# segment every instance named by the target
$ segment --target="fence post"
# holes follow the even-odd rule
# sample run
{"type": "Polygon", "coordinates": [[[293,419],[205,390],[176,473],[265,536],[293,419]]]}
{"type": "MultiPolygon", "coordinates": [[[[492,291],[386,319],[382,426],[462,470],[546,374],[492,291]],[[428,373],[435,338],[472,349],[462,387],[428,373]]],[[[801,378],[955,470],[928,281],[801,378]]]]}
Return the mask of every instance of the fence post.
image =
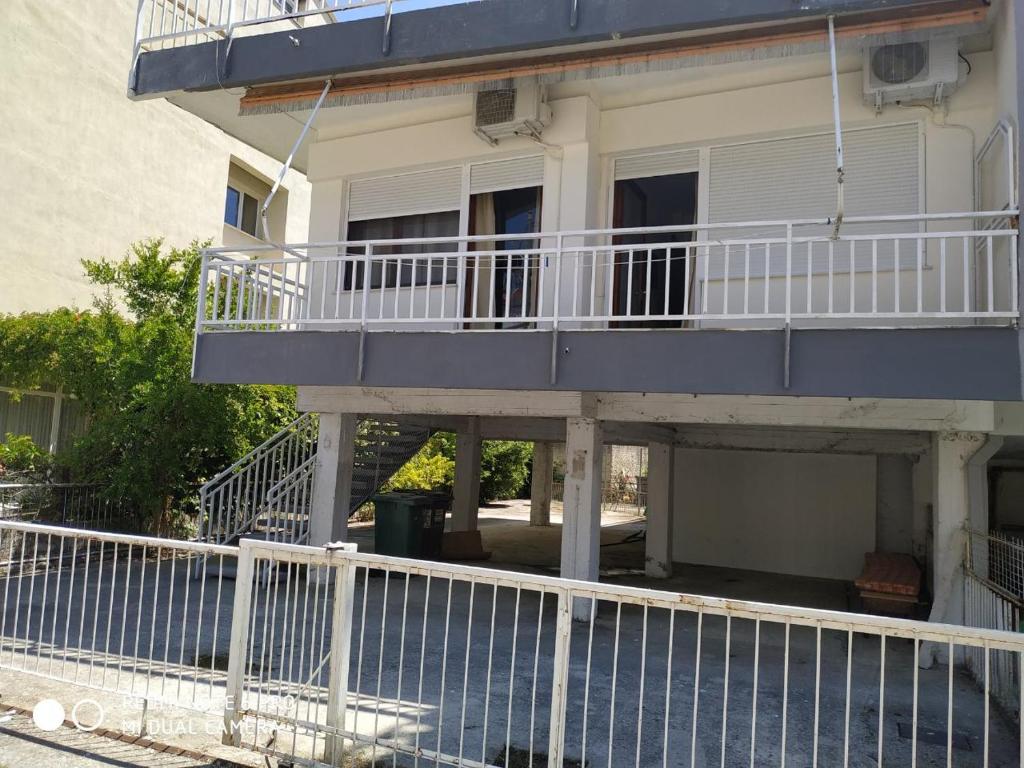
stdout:
{"type": "Polygon", "coordinates": [[[557,615],[553,661],[548,759],[548,768],[563,768],[564,733],[566,716],[572,619],[572,602],[574,598],[568,588],[558,592],[557,615]]]}
{"type": "MultiPolygon", "coordinates": [[[[365,348],[368,325],[368,301],[371,282],[373,258],[373,244],[367,243],[364,248],[363,279],[360,318],[360,331],[357,367],[357,381],[362,382],[364,378],[365,356],[366,352],[365,348]]],[[[382,290],[384,285],[385,268],[382,263],[382,290]]],[[[355,302],[355,281],[353,281],[353,294],[351,300],[355,302]]],[[[380,300],[383,307],[383,289],[380,300]]],[[[396,317],[397,315],[397,298],[396,300],[396,317]]],[[[354,267],[353,272],[358,272],[354,267]]]]}
{"type": "Polygon", "coordinates": [[[334,553],[356,552],[356,544],[332,544],[328,548],[335,574],[335,588],[332,613],[327,712],[326,716],[328,731],[325,740],[325,763],[340,767],[344,752],[344,737],[340,734],[344,729],[348,703],[349,666],[356,569],[348,560],[334,553]]]}
{"type": "Polygon", "coordinates": [[[251,607],[254,570],[254,542],[243,539],[239,543],[237,570],[235,582],[229,652],[229,658],[225,694],[223,744],[236,747],[241,745],[242,698],[244,689],[244,674],[248,642],[249,622],[251,607]]]}
{"type": "Polygon", "coordinates": [[[561,232],[557,236],[555,259],[555,274],[552,319],[552,339],[550,369],[550,384],[554,385],[557,380],[558,344],[561,281],[561,274],[563,259],[564,238],[561,232]]]}

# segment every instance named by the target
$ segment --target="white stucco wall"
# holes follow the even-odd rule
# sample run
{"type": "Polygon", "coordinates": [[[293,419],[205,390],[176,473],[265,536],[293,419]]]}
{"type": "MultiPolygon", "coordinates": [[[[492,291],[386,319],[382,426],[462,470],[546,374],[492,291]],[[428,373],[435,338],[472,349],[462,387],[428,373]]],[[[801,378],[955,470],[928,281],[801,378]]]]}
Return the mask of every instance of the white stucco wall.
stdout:
{"type": "MultiPolygon", "coordinates": [[[[655,75],[595,81],[584,96],[578,84],[555,86],[551,90],[554,121],[546,133],[543,226],[545,231],[611,226],[611,163],[623,153],[695,148],[705,154],[716,145],[831,131],[831,87],[824,55],[785,62],[749,64],[745,83],[741,66],[705,67],[699,90],[687,76],[674,87],[655,75]]],[[[888,106],[880,115],[862,102],[862,74],[856,57],[846,60],[840,79],[842,119],[846,128],[913,122],[921,130],[921,212],[972,211],[973,147],[986,136],[1007,106],[1006,50],[998,62],[992,51],[969,53],[973,73],[949,100],[948,115],[918,107],[888,106]]],[[[360,133],[358,119],[345,125],[345,135],[326,127],[310,152],[310,178],[313,183],[311,238],[330,241],[344,234],[346,184],[351,179],[543,151],[523,138],[488,148],[471,131],[471,97],[466,96],[464,116],[360,133]]],[[[953,310],[963,295],[960,242],[951,243],[945,288],[953,310]]],[[[928,251],[922,277],[926,304],[939,309],[938,243],[928,251]]],[[[871,274],[863,271],[856,277],[859,309],[870,308],[871,274]]],[[[888,306],[893,282],[892,271],[879,275],[879,306],[888,306]]],[[[906,275],[902,281],[902,307],[912,306],[915,282],[906,275]]],[[[825,275],[814,278],[814,305],[824,307],[825,275]]],[[[803,306],[806,288],[795,280],[794,306],[803,306]]],[[[722,307],[716,284],[711,284],[709,307],[722,307]]],[[[707,196],[706,166],[700,186],[700,207],[707,196]]],[[[595,301],[602,301],[606,282],[600,274],[595,301]]],[[[906,271],[914,258],[904,251],[900,263],[906,271]]],[[[773,308],[785,294],[778,280],[773,308]]],[[[563,281],[564,300],[571,291],[572,279],[563,281]]],[[[735,294],[729,303],[734,308],[743,304],[735,294]]],[[[836,288],[837,310],[844,291],[836,288]]],[[[934,224],[931,229],[948,229],[950,225],[934,224]]],[[[996,266],[1006,259],[997,251],[996,266]]],[[[734,281],[731,295],[742,288],[734,281]]]]}
{"type": "MultiPolygon", "coordinates": [[[[79,264],[81,258],[119,257],[134,240],[163,236],[169,245],[184,246],[194,239],[222,242],[225,188],[232,156],[266,179],[275,179],[281,165],[200,119],[162,100],[132,102],[126,96],[136,9],[135,0],[106,0],[100,3],[40,3],[29,0],[4,0],[0,5],[0,159],[3,183],[0,199],[0,312],[40,311],[63,305],[88,306],[92,295],[79,264]]],[[[287,179],[287,240],[304,242],[308,228],[309,187],[302,174],[290,173],[287,179]]]]}
{"type": "Polygon", "coordinates": [[[870,456],[857,456],[676,449],[673,561],[852,581],[861,570],[864,554],[875,550],[875,458],[870,456]]]}

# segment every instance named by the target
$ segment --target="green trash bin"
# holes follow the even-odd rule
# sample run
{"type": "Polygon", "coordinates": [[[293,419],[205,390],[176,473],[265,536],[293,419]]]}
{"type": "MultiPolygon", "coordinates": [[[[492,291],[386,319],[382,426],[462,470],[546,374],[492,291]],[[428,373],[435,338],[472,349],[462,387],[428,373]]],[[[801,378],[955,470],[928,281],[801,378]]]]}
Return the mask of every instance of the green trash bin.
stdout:
{"type": "Polygon", "coordinates": [[[373,499],[375,506],[375,550],[377,554],[418,559],[437,559],[440,555],[440,548],[444,527],[446,505],[441,504],[437,495],[427,491],[400,491],[377,495],[373,499]]]}

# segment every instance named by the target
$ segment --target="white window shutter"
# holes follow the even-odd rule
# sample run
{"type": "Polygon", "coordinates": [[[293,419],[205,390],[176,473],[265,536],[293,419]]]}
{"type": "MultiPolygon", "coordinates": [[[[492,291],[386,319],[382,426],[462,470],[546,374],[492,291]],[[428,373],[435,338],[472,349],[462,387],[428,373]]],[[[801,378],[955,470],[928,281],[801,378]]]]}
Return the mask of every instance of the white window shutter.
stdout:
{"type": "Polygon", "coordinates": [[[462,170],[456,167],[352,181],[349,188],[349,221],[353,221],[456,210],[461,207],[462,187],[462,170]]]}
{"type": "MultiPolygon", "coordinates": [[[[778,139],[712,148],[710,159],[708,218],[711,224],[796,219],[826,219],[836,213],[836,180],[834,136],[830,132],[811,136],[778,139]]],[[[919,125],[915,123],[846,130],[843,134],[845,159],[844,210],[846,217],[920,214],[920,191],[921,172],[919,125]]],[[[782,237],[785,233],[781,227],[774,231],[736,228],[715,231],[711,239],[782,237]]],[[[907,223],[844,225],[842,234],[902,232],[916,225],[907,223]]],[[[819,273],[827,270],[828,249],[820,248],[813,253],[812,271],[819,273]]],[[[883,244],[879,257],[879,268],[892,267],[892,244],[883,244]]],[[[781,248],[773,257],[770,268],[773,275],[786,274],[781,248]]],[[[829,227],[800,227],[793,232],[797,237],[824,234],[829,227]]],[[[722,259],[713,258],[708,277],[722,277],[722,259]]],[[[764,274],[763,261],[756,258],[751,273],[764,274]]],[[[743,269],[736,258],[729,272],[739,274],[743,269]]],[[[848,269],[848,262],[836,261],[834,269],[848,269]]],[[[802,246],[799,257],[805,265],[806,246],[802,246]]],[[[868,268],[858,254],[857,269],[868,268]]]]}
{"type": "Polygon", "coordinates": [[[542,186],[544,175],[544,155],[535,155],[527,157],[473,164],[471,168],[470,190],[472,194],[542,186]]]}
{"type": "Polygon", "coordinates": [[[695,172],[699,170],[700,157],[699,150],[682,150],[617,158],[614,163],[615,181],[695,172]]]}

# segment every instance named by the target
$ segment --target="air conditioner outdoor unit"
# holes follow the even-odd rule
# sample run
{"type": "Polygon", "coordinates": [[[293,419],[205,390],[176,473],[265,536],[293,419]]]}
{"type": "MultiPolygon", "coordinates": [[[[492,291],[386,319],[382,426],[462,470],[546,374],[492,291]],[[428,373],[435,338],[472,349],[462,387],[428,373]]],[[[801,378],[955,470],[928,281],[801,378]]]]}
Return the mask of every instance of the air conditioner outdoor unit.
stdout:
{"type": "Polygon", "coordinates": [[[474,120],[474,132],[490,144],[497,144],[500,139],[524,135],[539,138],[544,129],[551,123],[552,113],[547,101],[546,88],[535,81],[513,87],[478,91],[475,97],[474,120]]]}
{"type": "Polygon", "coordinates": [[[927,100],[937,104],[956,89],[959,80],[958,39],[951,37],[934,37],[929,40],[868,47],[864,53],[863,77],[865,102],[880,110],[884,104],[927,100]]]}

